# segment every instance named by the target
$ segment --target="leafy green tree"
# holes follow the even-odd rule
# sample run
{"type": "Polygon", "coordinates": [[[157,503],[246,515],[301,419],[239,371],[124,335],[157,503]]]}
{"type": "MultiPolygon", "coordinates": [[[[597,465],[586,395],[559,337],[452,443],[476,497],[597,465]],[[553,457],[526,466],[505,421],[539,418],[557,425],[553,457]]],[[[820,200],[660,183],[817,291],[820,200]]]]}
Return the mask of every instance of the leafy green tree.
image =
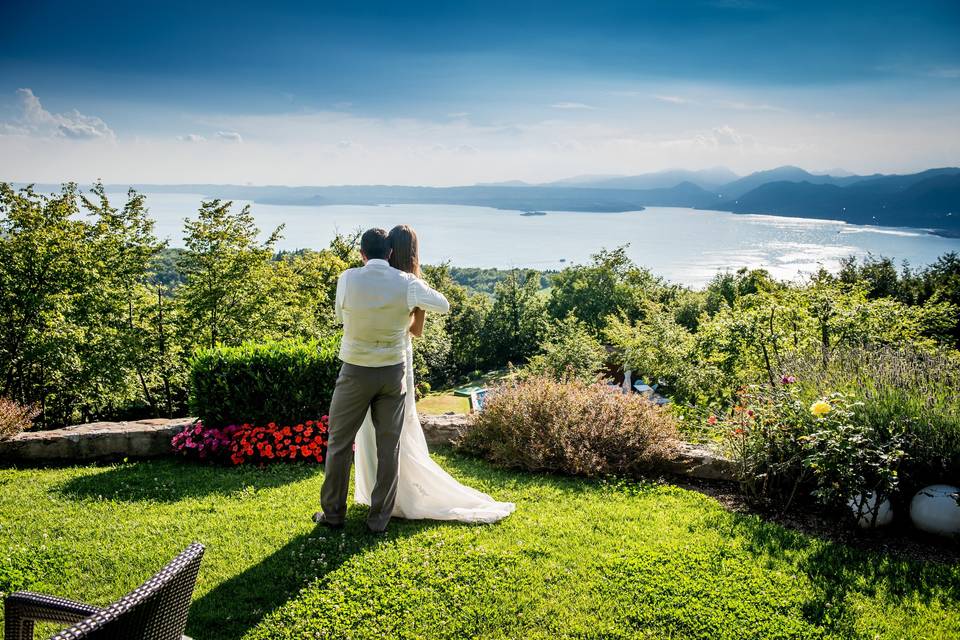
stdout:
{"type": "Polygon", "coordinates": [[[589,383],[597,380],[603,370],[608,352],[590,332],[582,321],[571,315],[561,321],[554,322],[550,327],[542,348],[543,352],[534,356],[525,368],[528,373],[548,376],[560,381],[578,380],[589,383]]]}
{"type": "Polygon", "coordinates": [[[725,392],[721,377],[713,364],[700,359],[694,335],[677,323],[671,311],[656,303],[648,303],[643,322],[630,323],[612,316],[604,334],[605,338],[617,351],[625,370],[631,370],[636,378],[645,379],[652,383],[663,383],[665,392],[676,401],[692,404],[718,401],[725,392]]]}
{"type": "MultiPolygon", "coordinates": [[[[160,403],[154,398],[152,362],[146,357],[148,345],[154,338],[151,331],[141,322],[141,317],[152,304],[153,296],[147,288],[147,270],[163,246],[153,233],[154,222],[148,216],[144,196],[130,189],[123,209],[117,209],[111,205],[102,183],[97,182],[91,190],[91,195],[82,197],[82,203],[92,220],[90,231],[90,248],[95,260],[95,285],[83,293],[80,307],[87,316],[77,320],[85,330],[81,356],[90,386],[101,391],[95,402],[123,406],[145,401],[156,415],[160,412],[160,403]],[[136,391],[129,388],[130,382],[139,387],[136,391]]],[[[114,412],[116,407],[106,409],[101,406],[91,412],[99,414],[114,412]]]]}
{"type": "Polygon", "coordinates": [[[470,295],[465,287],[457,283],[453,276],[453,272],[447,263],[436,266],[423,266],[424,277],[430,285],[445,295],[450,303],[450,312],[445,318],[444,329],[449,341],[449,361],[446,366],[450,375],[468,374],[488,366],[497,366],[502,363],[491,362],[484,332],[491,306],[488,296],[478,294],[470,295]]]}
{"type": "Polygon", "coordinates": [[[767,271],[762,269],[749,270],[744,267],[733,273],[727,271],[716,274],[706,288],[705,311],[712,316],[719,312],[722,306],[733,307],[741,297],[777,288],[775,284],[767,271]]]}
{"type": "Polygon", "coordinates": [[[486,318],[483,332],[486,349],[486,361],[493,366],[501,366],[510,362],[520,364],[539,351],[548,324],[545,301],[539,293],[539,274],[534,271],[512,273],[496,286],[494,301],[486,318]]]}
{"type": "Polygon", "coordinates": [[[592,264],[572,266],[553,277],[548,309],[554,319],[563,319],[572,314],[584,322],[598,336],[610,316],[620,316],[632,320],[640,319],[645,300],[659,300],[666,293],[663,281],[644,269],[638,268],[626,255],[626,245],[612,250],[604,250],[592,256],[592,264]]]}
{"type": "Polygon", "coordinates": [[[280,237],[281,227],[277,229],[262,243],[258,241],[259,232],[248,204],[236,212],[232,210],[232,202],[216,199],[203,202],[196,219],[185,221],[185,251],[181,260],[181,267],[185,275],[185,283],[178,289],[178,300],[182,306],[182,328],[193,342],[203,346],[236,345],[245,341],[273,337],[284,320],[283,301],[273,297],[274,274],[271,262],[274,245],[280,237]]]}
{"type": "Polygon", "coordinates": [[[147,337],[138,321],[142,308],[147,266],[162,246],[153,234],[153,223],[148,217],[143,196],[131,190],[122,209],[112,207],[103,186],[97,182],[88,197],[79,195],[75,185],[67,184],[58,196],[39,196],[28,188],[15,193],[7,184],[0,187],[3,211],[0,233],[0,280],[3,284],[0,314],[4,394],[41,405],[43,424],[56,424],[108,415],[150,402],[149,372],[142,359],[147,337]],[[86,220],[80,216],[79,201],[88,214],[86,220]]]}
{"type": "Polygon", "coordinates": [[[0,184],[0,394],[24,404],[37,403],[41,411],[39,419],[43,424],[58,424],[70,419],[73,404],[83,399],[83,391],[70,381],[82,377],[82,358],[80,345],[84,334],[77,325],[78,306],[84,293],[95,281],[93,274],[95,266],[88,242],[90,229],[78,216],[77,185],[65,184],[59,194],[48,196],[38,195],[29,187],[16,191],[9,184],[0,184]]]}

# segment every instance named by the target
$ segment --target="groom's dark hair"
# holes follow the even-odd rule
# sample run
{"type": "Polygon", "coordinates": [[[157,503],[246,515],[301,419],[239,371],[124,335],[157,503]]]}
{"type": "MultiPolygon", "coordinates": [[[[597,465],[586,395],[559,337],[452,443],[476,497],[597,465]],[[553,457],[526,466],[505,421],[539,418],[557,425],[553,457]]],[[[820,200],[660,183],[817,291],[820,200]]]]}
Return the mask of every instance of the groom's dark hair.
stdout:
{"type": "Polygon", "coordinates": [[[360,249],[367,259],[388,259],[391,248],[387,231],[380,228],[373,228],[366,231],[361,238],[360,249]]]}

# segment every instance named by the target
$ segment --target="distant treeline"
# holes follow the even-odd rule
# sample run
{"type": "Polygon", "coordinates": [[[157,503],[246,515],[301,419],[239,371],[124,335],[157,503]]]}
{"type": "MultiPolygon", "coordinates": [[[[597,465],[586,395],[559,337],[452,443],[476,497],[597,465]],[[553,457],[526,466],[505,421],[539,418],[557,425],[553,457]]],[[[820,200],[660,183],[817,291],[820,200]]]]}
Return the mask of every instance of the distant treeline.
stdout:
{"type": "MultiPolygon", "coordinates": [[[[511,277],[518,277],[530,271],[526,269],[509,269],[487,268],[463,267],[449,266],[448,269],[453,280],[471,292],[493,295],[497,284],[511,277]]],[[[558,272],[549,270],[547,271],[539,272],[540,289],[546,289],[550,287],[551,278],[558,272]]]]}

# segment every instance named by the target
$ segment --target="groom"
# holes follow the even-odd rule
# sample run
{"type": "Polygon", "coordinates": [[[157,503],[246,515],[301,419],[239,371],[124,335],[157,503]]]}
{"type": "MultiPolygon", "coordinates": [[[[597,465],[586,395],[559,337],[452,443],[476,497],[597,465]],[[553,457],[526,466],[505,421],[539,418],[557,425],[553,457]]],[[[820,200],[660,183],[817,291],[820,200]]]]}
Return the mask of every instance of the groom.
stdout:
{"type": "Polygon", "coordinates": [[[393,268],[388,263],[391,253],[390,242],[386,230],[375,228],[365,232],[361,239],[361,256],[365,266],[346,270],[339,278],[336,292],[335,317],[344,327],[339,357],[343,362],[336,384],[329,413],[329,436],[321,498],[322,511],[313,515],[314,522],[341,529],[344,522],[355,438],[369,409],[371,413],[376,437],[377,471],[367,523],[371,532],[384,533],[394,508],[398,481],[399,442],[404,420],[406,394],[414,391],[406,389],[405,362],[409,327],[413,308],[446,313],[450,307],[445,297],[416,276],[393,268]]]}

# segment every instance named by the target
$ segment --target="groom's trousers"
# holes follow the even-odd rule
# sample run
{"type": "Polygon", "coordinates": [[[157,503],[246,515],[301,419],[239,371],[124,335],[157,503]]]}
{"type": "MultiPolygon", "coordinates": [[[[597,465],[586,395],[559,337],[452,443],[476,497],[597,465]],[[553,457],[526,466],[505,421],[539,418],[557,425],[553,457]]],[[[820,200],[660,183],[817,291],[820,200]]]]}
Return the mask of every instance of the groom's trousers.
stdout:
{"type": "Polygon", "coordinates": [[[370,408],[376,437],[377,471],[367,523],[372,530],[379,531],[386,528],[394,508],[398,483],[399,444],[403,425],[405,402],[405,368],[403,363],[384,367],[366,367],[344,363],[337,379],[329,414],[329,434],[324,481],[321,491],[321,505],[327,521],[333,524],[344,523],[351,467],[354,459],[354,441],[369,408],[370,408]]]}

